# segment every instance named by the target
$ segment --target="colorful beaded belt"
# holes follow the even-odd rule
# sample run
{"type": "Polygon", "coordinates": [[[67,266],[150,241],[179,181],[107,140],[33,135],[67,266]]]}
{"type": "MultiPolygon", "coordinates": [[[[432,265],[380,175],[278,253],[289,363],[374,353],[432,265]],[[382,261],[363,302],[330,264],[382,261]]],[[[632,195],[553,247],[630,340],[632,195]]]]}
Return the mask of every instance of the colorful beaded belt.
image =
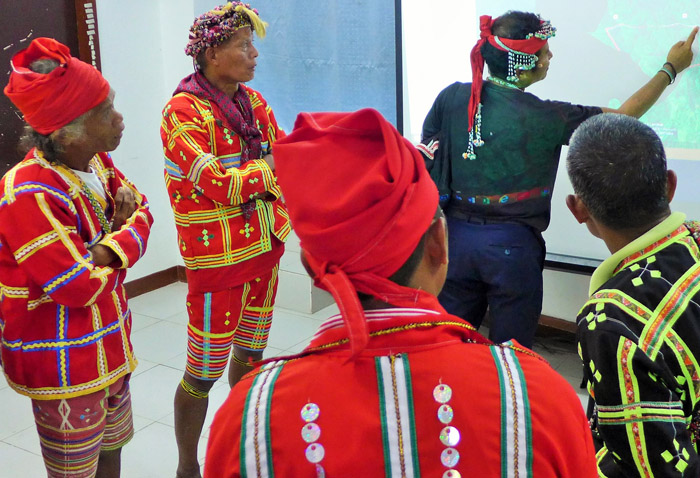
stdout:
{"type": "Polygon", "coordinates": [[[551,193],[551,189],[548,187],[539,187],[530,190],[499,195],[483,195],[469,196],[464,198],[458,193],[453,193],[456,199],[474,204],[487,205],[494,203],[503,204],[541,197],[548,197],[551,193]]]}

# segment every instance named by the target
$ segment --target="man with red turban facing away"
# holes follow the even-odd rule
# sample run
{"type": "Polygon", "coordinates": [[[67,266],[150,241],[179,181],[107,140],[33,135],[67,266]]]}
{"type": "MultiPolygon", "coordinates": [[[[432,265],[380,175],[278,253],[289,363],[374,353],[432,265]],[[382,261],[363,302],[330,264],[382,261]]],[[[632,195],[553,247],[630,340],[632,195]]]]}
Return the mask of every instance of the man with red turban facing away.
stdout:
{"type": "Polygon", "coordinates": [[[24,116],[27,123],[21,145],[29,149],[23,161],[7,172],[0,182],[0,331],[2,367],[11,388],[31,398],[48,477],[118,477],[120,472],[120,451],[133,435],[129,377],[137,364],[130,341],[131,317],[123,284],[127,269],[144,255],[152,221],[147,201],[114,165],[108,152],[118,147],[124,127],[122,115],[114,109],[114,91],[96,68],[71,56],[68,48],[52,38],[38,38],[12,58],[10,80],[4,92],[24,116]]]}
{"type": "MultiPolygon", "coordinates": [[[[679,73],[690,65],[696,28],[687,39],[674,45],[656,74],[616,110],[556,101],[544,101],[524,90],[545,78],[553,56],[548,41],[557,31],[549,22],[532,13],[510,11],[496,19],[486,15],[480,17],[480,38],[471,53],[472,83],[457,82],[447,87],[438,95],[423,125],[422,142],[432,146],[426,163],[438,185],[450,229],[450,264],[446,284],[439,298],[446,310],[479,327],[488,309],[490,320],[489,338],[497,342],[513,339],[531,349],[542,306],[543,282],[542,271],[546,253],[542,233],[549,225],[552,193],[561,150],[578,125],[588,118],[606,111],[640,117],[650,108],[679,73]],[[487,81],[483,80],[485,63],[490,71],[487,81]],[[435,152],[436,139],[440,145],[435,152]]],[[[582,70],[571,74],[596,74],[590,65],[582,65],[582,70]]]]}
{"type": "Polygon", "coordinates": [[[333,295],[341,312],[322,324],[308,347],[301,354],[266,361],[237,384],[213,420],[205,463],[205,478],[226,478],[243,476],[472,477],[595,477],[594,449],[581,404],[572,387],[539,356],[513,343],[493,344],[464,321],[446,313],[435,298],[444,283],[448,258],[446,222],[438,205],[438,193],[425,168],[420,154],[375,110],[367,109],[352,113],[301,113],[292,133],[274,145],[278,176],[302,250],[302,259],[316,284],[333,295]]]}

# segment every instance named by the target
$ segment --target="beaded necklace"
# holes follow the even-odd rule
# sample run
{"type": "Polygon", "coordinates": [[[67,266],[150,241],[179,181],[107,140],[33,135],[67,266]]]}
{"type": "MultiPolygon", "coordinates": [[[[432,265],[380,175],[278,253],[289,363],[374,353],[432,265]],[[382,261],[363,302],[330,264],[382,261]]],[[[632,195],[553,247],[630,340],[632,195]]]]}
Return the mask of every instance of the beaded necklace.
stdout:
{"type": "Polygon", "coordinates": [[[490,76],[486,78],[488,79],[487,80],[500,86],[501,86],[513,89],[520,89],[518,86],[513,83],[506,81],[496,77],[490,76]]]}
{"type": "Polygon", "coordinates": [[[98,217],[102,230],[105,235],[111,233],[111,226],[109,222],[106,217],[104,210],[88,186],[80,179],[81,184],[81,188],[83,192],[87,197],[95,212],[98,217]]]}
{"type": "MultiPolygon", "coordinates": [[[[105,235],[111,233],[111,225],[107,218],[104,210],[92,192],[82,179],[75,174],[72,174],[79,180],[82,192],[86,195],[98,218],[102,230],[105,235]]],[[[35,158],[45,161],[49,162],[44,156],[43,152],[36,148],[34,148],[34,154],[35,158]]],[[[60,168],[64,168],[71,172],[71,168],[56,159],[53,164],[60,168]]]]}
{"type": "MultiPolygon", "coordinates": [[[[437,321],[428,321],[408,324],[379,330],[369,333],[370,337],[382,336],[399,332],[424,328],[429,328],[437,326],[454,326],[471,331],[477,330],[470,324],[462,322],[447,320],[439,320],[437,321]]],[[[349,338],[344,338],[339,340],[314,347],[310,347],[299,353],[287,356],[282,356],[266,359],[261,363],[269,363],[275,361],[281,362],[276,367],[288,362],[296,361],[304,357],[314,353],[324,351],[346,344],[350,342],[349,338]]],[[[516,346],[509,342],[498,344],[491,344],[487,342],[478,342],[472,339],[465,339],[463,343],[470,343],[478,345],[484,345],[497,347],[503,349],[508,349],[525,354],[538,359],[546,363],[546,360],[530,350],[523,347],[516,346]]],[[[260,367],[246,375],[253,377],[265,371],[260,367]]],[[[260,365],[260,362],[256,362],[254,366],[260,365]]]]}

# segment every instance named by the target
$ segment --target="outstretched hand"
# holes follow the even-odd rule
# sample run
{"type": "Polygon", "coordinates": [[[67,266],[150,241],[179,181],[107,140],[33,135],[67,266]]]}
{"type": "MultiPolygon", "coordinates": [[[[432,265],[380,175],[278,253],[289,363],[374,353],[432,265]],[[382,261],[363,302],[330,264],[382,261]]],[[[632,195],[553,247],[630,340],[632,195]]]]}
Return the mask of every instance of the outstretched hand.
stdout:
{"type": "Polygon", "coordinates": [[[131,189],[125,186],[121,186],[117,191],[115,198],[115,210],[113,218],[112,231],[115,231],[120,229],[132,215],[136,209],[135,195],[131,189]]]}
{"type": "Polygon", "coordinates": [[[667,56],[667,62],[671,63],[678,74],[685,69],[691,64],[693,57],[692,46],[698,33],[700,27],[696,26],[690,33],[688,37],[685,41],[680,41],[671,48],[667,56]]]}

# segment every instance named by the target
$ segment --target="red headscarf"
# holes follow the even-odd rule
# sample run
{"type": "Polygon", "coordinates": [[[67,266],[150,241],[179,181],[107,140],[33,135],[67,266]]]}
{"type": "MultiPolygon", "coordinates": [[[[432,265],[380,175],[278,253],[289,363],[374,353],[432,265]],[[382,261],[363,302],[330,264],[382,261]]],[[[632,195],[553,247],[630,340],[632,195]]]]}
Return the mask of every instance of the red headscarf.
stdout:
{"type": "Polygon", "coordinates": [[[111,87],[96,68],[70,55],[69,48],[52,38],[36,38],[26,49],[15,54],[11,61],[12,71],[8,85],[4,89],[5,94],[23,114],[26,122],[40,134],[47,135],[61,128],[102,102],[108,94],[111,87]],[[35,73],[29,69],[30,63],[42,59],[53,59],[61,65],[48,74],[35,73]]]}
{"type": "MultiPolygon", "coordinates": [[[[487,41],[496,48],[502,51],[508,51],[508,48],[517,52],[528,54],[534,54],[542,48],[547,42],[546,38],[543,39],[537,36],[532,36],[527,39],[516,40],[499,37],[494,36],[492,30],[494,22],[497,20],[487,15],[480,16],[480,39],[473,48],[470,57],[473,77],[472,82],[471,95],[469,101],[469,130],[472,130],[478,106],[481,101],[481,93],[483,82],[484,60],[481,52],[481,48],[487,41]],[[502,48],[504,44],[507,48],[502,48]]],[[[542,20],[543,25],[548,23],[542,20]]]]}
{"type": "Polygon", "coordinates": [[[364,348],[369,338],[363,311],[357,296],[358,291],[401,307],[420,306],[439,307],[435,298],[427,293],[395,284],[387,279],[402,266],[414,250],[431,223],[438,206],[438,193],[424,166],[420,152],[374,109],[364,109],[353,113],[300,113],[291,134],[275,143],[274,151],[278,180],[286,200],[291,220],[314,276],[315,284],[334,295],[348,330],[353,356],[364,348]]]}

